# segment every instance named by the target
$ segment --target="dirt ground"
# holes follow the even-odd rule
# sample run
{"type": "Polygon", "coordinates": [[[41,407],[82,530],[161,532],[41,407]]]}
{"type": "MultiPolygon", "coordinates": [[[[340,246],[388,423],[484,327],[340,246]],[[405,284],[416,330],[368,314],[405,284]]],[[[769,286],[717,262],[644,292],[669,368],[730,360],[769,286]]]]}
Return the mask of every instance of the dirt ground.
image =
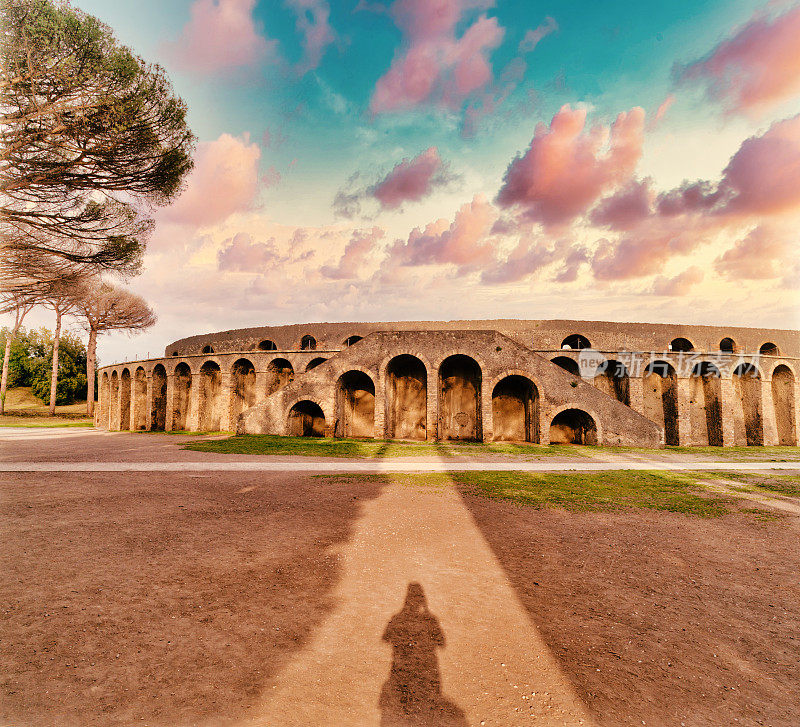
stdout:
{"type": "MultiPolygon", "coordinates": [[[[340,554],[367,506],[387,487],[381,477],[313,478],[302,474],[237,473],[0,474],[0,530],[4,544],[0,558],[0,660],[0,723],[17,727],[150,725],[156,727],[233,724],[250,712],[289,662],[307,644],[337,604],[333,594],[341,577],[340,554]]],[[[666,512],[578,513],[533,509],[465,494],[462,500],[498,560],[515,593],[585,705],[601,725],[765,725],[795,727],[800,721],[800,605],[798,519],[791,516],[765,522],[744,514],[706,520],[666,512]]],[[[413,691],[418,674],[395,669],[392,695],[413,691]]],[[[397,617],[384,635],[404,641],[405,622],[397,617]]],[[[449,684],[447,709],[458,710],[459,685],[449,684]]],[[[436,639],[435,610],[422,624],[436,639]]],[[[422,724],[450,724],[441,711],[422,724]]],[[[509,725],[534,723],[510,718],[509,725]]],[[[389,698],[376,690],[374,702],[389,698]]]]}

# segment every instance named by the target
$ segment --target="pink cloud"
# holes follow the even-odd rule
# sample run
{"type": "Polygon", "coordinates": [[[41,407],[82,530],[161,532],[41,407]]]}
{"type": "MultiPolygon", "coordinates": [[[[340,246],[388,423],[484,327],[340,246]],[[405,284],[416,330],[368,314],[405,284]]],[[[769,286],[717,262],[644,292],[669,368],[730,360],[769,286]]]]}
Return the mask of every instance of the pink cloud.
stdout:
{"type": "Polygon", "coordinates": [[[734,34],[719,44],[707,57],[675,70],[677,78],[682,81],[698,81],[706,84],[709,96],[722,102],[729,112],[761,113],[800,93],[800,6],[796,6],[777,17],[762,9],[757,11],[748,23],[736,30],[734,34]]]}
{"type": "Polygon", "coordinates": [[[792,261],[791,231],[779,229],[775,226],[767,224],[758,226],[715,260],[714,267],[719,274],[731,280],[754,279],[767,279],[778,278],[786,272],[786,268],[792,261]]]}
{"type": "Polygon", "coordinates": [[[658,107],[648,122],[648,130],[654,130],[660,123],[668,111],[675,102],[675,98],[674,94],[669,94],[658,107]]]}
{"type": "Polygon", "coordinates": [[[249,136],[235,137],[223,133],[216,141],[199,143],[195,157],[195,166],[188,180],[187,186],[175,203],[161,212],[159,218],[167,221],[200,227],[219,223],[232,214],[252,208],[259,186],[258,164],[261,154],[258,143],[250,143],[249,136]]]}
{"type": "Polygon", "coordinates": [[[654,295],[668,297],[681,297],[687,295],[695,285],[699,284],[704,278],[704,271],[697,266],[693,266],[673,277],[659,276],[653,282],[652,292],[654,295]]]}
{"type": "Polygon", "coordinates": [[[264,272],[274,268],[279,264],[285,262],[287,258],[279,254],[275,247],[275,241],[273,237],[267,242],[254,242],[251,236],[246,233],[238,233],[227,241],[225,247],[220,249],[217,254],[218,268],[221,271],[246,272],[264,272]]]}
{"type": "Polygon", "coordinates": [[[632,175],[641,156],[645,115],[643,109],[636,107],[629,112],[620,114],[610,128],[598,125],[586,130],[586,111],[565,106],[553,117],[549,129],[540,123],[525,155],[515,157],[507,169],[496,201],[501,207],[520,207],[528,219],[548,224],[566,223],[585,213],[602,194],[628,180],[632,175]]]}
{"type": "Polygon", "coordinates": [[[388,71],[377,80],[369,108],[374,114],[406,110],[428,103],[449,108],[459,108],[466,98],[492,80],[493,72],[487,55],[501,43],[505,31],[494,18],[482,16],[468,26],[459,39],[455,34],[455,29],[468,10],[488,4],[464,2],[458,0],[396,0],[391,9],[391,15],[404,35],[404,49],[397,53],[388,71]]]}
{"type": "Polygon", "coordinates": [[[374,227],[368,230],[354,230],[350,241],[346,246],[342,256],[336,266],[323,266],[320,271],[323,277],[337,280],[363,277],[364,266],[368,258],[375,250],[380,239],[384,237],[384,230],[378,227],[374,227]]]}
{"type": "Polygon", "coordinates": [[[298,30],[303,36],[303,42],[304,56],[296,68],[298,74],[302,75],[318,67],[328,46],[336,40],[336,36],[329,23],[330,9],[327,0],[288,0],[288,4],[293,8],[297,15],[296,26],[298,30]]]}
{"type": "Polygon", "coordinates": [[[540,24],[536,29],[528,29],[517,50],[521,53],[528,53],[534,50],[544,37],[558,30],[558,25],[554,18],[547,16],[544,23],[540,24]]]}
{"type": "Polygon", "coordinates": [[[252,14],[257,0],[195,0],[190,9],[190,19],[178,40],[169,45],[169,52],[183,69],[197,74],[214,73],[223,73],[239,68],[253,66],[276,52],[277,42],[266,38],[257,31],[252,14]]]}
{"type": "Polygon", "coordinates": [[[369,190],[371,195],[376,198],[384,209],[395,209],[408,201],[418,201],[429,195],[437,185],[446,181],[443,164],[436,147],[430,147],[412,159],[405,158],[392,169],[386,177],[369,190]]]}
{"type": "Polygon", "coordinates": [[[655,196],[650,187],[650,178],[642,180],[632,179],[623,187],[610,196],[603,199],[592,211],[590,217],[592,223],[599,226],[607,227],[614,230],[628,230],[647,218],[651,213],[651,206],[655,196]]]}

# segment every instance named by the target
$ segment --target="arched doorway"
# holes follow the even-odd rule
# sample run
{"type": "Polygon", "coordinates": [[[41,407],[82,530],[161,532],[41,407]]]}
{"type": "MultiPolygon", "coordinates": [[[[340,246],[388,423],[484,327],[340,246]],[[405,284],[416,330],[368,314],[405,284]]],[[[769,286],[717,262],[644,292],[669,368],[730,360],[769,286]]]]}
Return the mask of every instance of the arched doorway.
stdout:
{"type": "Polygon", "coordinates": [[[689,352],[694,350],[694,345],[687,338],[679,337],[672,340],[669,345],[669,351],[674,352],[689,352]]]}
{"type": "Polygon", "coordinates": [[[283,358],[276,358],[268,364],[267,375],[267,382],[266,397],[281,389],[290,383],[294,377],[293,367],[289,361],[283,358]]]}
{"type": "Polygon", "coordinates": [[[593,382],[595,387],[626,405],[630,406],[630,388],[629,373],[625,365],[616,360],[607,360],[598,367],[593,382]]]}
{"type": "Polygon", "coordinates": [[[317,341],[313,336],[309,335],[304,335],[301,340],[301,350],[316,350],[317,346],[317,341]]]}
{"type": "Polygon", "coordinates": [[[124,368],[120,378],[120,430],[130,430],[131,398],[131,375],[128,368],[124,368]]]}
{"type": "Polygon", "coordinates": [[[191,401],[191,394],[192,376],[190,367],[185,362],[181,362],[176,366],[173,378],[174,382],[173,391],[173,415],[172,430],[186,430],[188,420],[191,401]]]}
{"type": "Polygon", "coordinates": [[[583,349],[587,349],[591,347],[590,341],[585,336],[578,334],[571,334],[564,339],[561,344],[561,349],[571,349],[576,350],[583,349]]]}
{"type": "Polygon", "coordinates": [[[338,379],[336,403],[337,433],[345,437],[374,437],[375,386],[372,380],[366,373],[356,370],[347,372],[338,379]]]}
{"type": "Polygon", "coordinates": [[[510,375],[498,382],[492,391],[493,440],[539,442],[539,420],[538,391],[534,383],[526,377],[519,375],[510,375]]]}
{"type": "Polygon", "coordinates": [[[231,384],[230,419],[231,428],[235,429],[237,418],[243,411],[255,405],[256,397],[256,376],[254,366],[250,360],[242,358],[236,361],[232,367],[231,384]]]}
{"type": "Polygon", "coordinates": [[[152,380],[152,400],[151,423],[151,430],[156,431],[164,431],[166,426],[167,400],[167,379],[165,367],[161,364],[157,364],[153,369],[152,380]]]}
{"type": "Polygon", "coordinates": [[[100,400],[99,423],[101,427],[108,428],[110,427],[109,415],[110,411],[110,389],[109,376],[107,372],[103,372],[101,380],[100,391],[100,400]]]}
{"type": "Polygon", "coordinates": [[[720,370],[711,362],[700,362],[694,366],[690,381],[690,416],[692,439],[692,444],[714,446],[722,446],[723,442],[722,427],[722,404],[720,370]]]}
{"type": "Polygon", "coordinates": [[[219,431],[221,425],[222,411],[222,390],[221,371],[219,365],[213,361],[206,361],[200,369],[199,396],[199,417],[198,426],[201,431],[219,431]]]}
{"type": "Polygon", "coordinates": [[[773,371],[771,385],[778,439],[778,444],[782,446],[795,446],[797,442],[795,407],[795,378],[793,372],[785,365],[779,365],[773,371]]]}
{"type": "Polygon", "coordinates": [[[580,367],[577,361],[567,356],[558,356],[552,359],[552,362],[569,373],[577,377],[580,377],[580,367]]]}
{"type": "Polygon", "coordinates": [[[113,371],[110,378],[110,392],[109,405],[110,409],[109,418],[109,429],[114,430],[119,429],[120,422],[119,401],[119,377],[117,371],[113,371]]]}
{"type": "Polygon", "coordinates": [[[665,441],[667,445],[674,446],[679,445],[678,414],[677,387],[677,377],[675,371],[670,364],[664,361],[653,361],[645,368],[643,385],[644,391],[644,412],[646,416],[656,423],[663,425],[665,432],[665,441]]]}
{"type": "Polygon", "coordinates": [[[446,440],[480,441],[482,437],[481,408],[480,409],[482,376],[480,367],[474,359],[462,354],[456,354],[445,359],[439,367],[439,438],[446,440]]]}
{"type": "Polygon", "coordinates": [[[405,353],[394,358],[388,363],[386,371],[386,434],[388,438],[425,440],[427,435],[427,373],[425,365],[419,358],[405,353]]]}
{"type": "Polygon", "coordinates": [[[147,380],[144,368],[140,366],[135,370],[133,385],[133,404],[132,429],[136,431],[147,430],[147,380]]]}
{"type": "Polygon", "coordinates": [[[290,436],[301,437],[324,437],[325,421],[324,414],[320,406],[314,402],[307,400],[296,403],[290,410],[289,415],[288,427],[290,436]]]}
{"type": "Polygon", "coordinates": [[[557,444],[597,445],[598,441],[596,424],[593,418],[586,412],[579,409],[566,409],[555,416],[550,425],[550,444],[557,444]]]}
{"type": "Polygon", "coordinates": [[[316,357],[310,361],[307,365],[305,370],[306,372],[310,371],[314,369],[326,361],[328,359],[321,357],[316,357]]]}
{"type": "Polygon", "coordinates": [[[735,444],[745,444],[749,446],[759,446],[763,444],[762,400],[761,393],[761,377],[757,368],[750,363],[742,363],[734,370],[733,381],[736,403],[734,421],[735,444]]]}

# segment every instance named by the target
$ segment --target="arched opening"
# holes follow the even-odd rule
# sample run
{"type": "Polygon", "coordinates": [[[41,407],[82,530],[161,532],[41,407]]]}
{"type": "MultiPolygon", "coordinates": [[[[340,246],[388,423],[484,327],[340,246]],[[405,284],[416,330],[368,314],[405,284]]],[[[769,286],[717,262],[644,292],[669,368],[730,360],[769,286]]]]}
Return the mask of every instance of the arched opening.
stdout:
{"type": "Polygon", "coordinates": [[[198,424],[201,431],[219,431],[222,417],[222,390],[221,371],[219,365],[212,361],[208,361],[200,368],[199,395],[199,420],[198,424]]]}
{"type": "Polygon", "coordinates": [[[293,368],[291,364],[288,360],[281,358],[277,358],[270,362],[267,371],[267,386],[266,395],[268,396],[283,388],[293,380],[294,376],[293,368]]]}
{"type": "Polygon", "coordinates": [[[690,397],[689,401],[692,444],[703,446],[722,446],[723,442],[722,427],[722,404],[720,370],[711,362],[700,362],[694,366],[689,384],[690,388],[690,397]]]}
{"type": "Polygon", "coordinates": [[[296,403],[289,412],[289,435],[297,437],[324,437],[325,419],[324,414],[320,406],[314,402],[307,400],[296,403]]]}
{"type": "Polygon", "coordinates": [[[109,429],[114,430],[119,429],[120,422],[119,415],[119,377],[117,371],[113,371],[110,380],[110,395],[109,404],[110,408],[109,421],[109,429]]]}
{"type": "Polygon", "coordinates": [[[176,357],[179,356],[179,352],[177,351],[173,351],[171,354],[172,357],[176,357]]]}
{"type": "Polygon", "coordinates": [[[534,383],[528,378],[518,375],[510,375],[497,383],[492,393],[493,433],[494,440],[539,442],[539,420],[538,391],[534,383]]]}
{"type": "Polygon", "coordinates": [[[147,430],[147,380],[144,368],[140,366],[135,370],[133,385],[133,404],[132,429],[136,431],[147,430]]]}
{"type": "Polygon", "coordinates": [[[577,361],[567,356],[558,356],[552,359],[552,363],[553,363],[565,370],[569,373],[577,377],[580,377],[580,367],[577,361]]]}
{"type": "Polygon", "coordinates": [[[585,411],[578,409],[567,409],[557,414],[553,419],[550,425],[550,444],[561,444],[596,445],[598,441],[596,424],[593,418],[585,411]]]}
{"type": "Polygon", "coordinates": [[[185,362],[181,362],[176,366],[173,378],[174,383],[173,390],[173,415],[172,430],[186,430],[191,400],[191,394],[192,376],[190,368],[185,362]]]}
{"type": "Polygon", "coordinates": [[[388,438],[425,440],[427,435],[427,373],[424,363],[418,358],[405,353],[392,359],[387,366],[386,373],[387,384],[386,389],[386,434],[388,438]]]}
{"type": "Polygon", "coordinates": [[[779,349],[777,345],[771,342],[766,342],[760,346],[759,351],[760,355],[767,356],[777,356],[780,354],[779,349]]]}
{"type": "Polygon", "coordinates": [[[778,365],[773,372],[771,385],[778,439],[778,444],[782,446],[795,446],[797,442],[795,407],[795,377],[787,365],[778,365]]]}
{"type": "Polygon", "coordinates": [[[591,347],[589,340],[585,337],[579,334],[571,334],[562,341],[561,349],[574,349],[572,350],[586,349],[591,347]]]}
{"type": "Polygon", "coordinates": [[[151,423],[151,430],[156,431],[164,431],[166,427],[167,399],[167,377],[165,368],[162,364],[158,364],[153,368],[152,381],[152,400],[151,423]]]}
{"type": "Polygon", "coordinates": [[[665,441],[667,445],[675,446],[679,444],[678,415],[677,388],[677,377],[675,371],[670,364],[664,361],[653,361],[645,369],[643,385],[644,391],[644,414],[653,421],[664,426],[665,434],[665,441]]]}
{"type": "Polygon", "coordinates": [[[357,335],[352,335],[343,342],[345,347],[349,347],[360,341],[364,337],[357,335]]]}
{"type": "Polygon", "coordinates": [[[231,428],[235,429],[237,418],[243,411],[255,405],[256,397],[256,376],[253,362],[243,358],[236,361],[232,367],[231,386],[230,418],[231,428]]]}
{"type": "Polygon", "coordinates": [[[128,368],[124,368],[121,374],[120,381],[120,430],[130,430],[131,398],[131,375],[128,368]]]}
{"type": "Polygon", "coordinates": [[[616,360],[607,360],[598,367],[593,382],[595,387],[626,405],[630,405],[630,388],[629,373],[625,365],[616,360]]]}
{"type": "Polygon", "coordinates": [[[310,371],[314,369],[326,361],[327,359],[322,357],[318,357],[311,360],[307,365],[305,370],[306,372],[310,371]]]}
{"type": "Polygon", "coordinates": [[[673,352],[688,352],[694,350],[693,344],[686,338],[679,337],[672,340],[669,345],[669,350],[673,352]]]}
{"type": "Polygon", "coordinates": [[[336,402],[337,434],[346,437],[374,437],[375,388],[374,383],[366,373],[359,371],[348,371],[340,377],[338,382],[336,402]]]}
{"type": "Polygon", "coordinates": [[[719,351],[726,353],[734,353],[737,349],[736,343],[733,339],[729,337],[725,337],[720,341],[719,346],[719,351]]]}
{"type": "Polygon", "coordinates": [[[99,423],[101,427],[109,428],[110,398],[110,386],[108,372],[103,372],[101,380],[100,395],[100,400],[99,423]]]}
{"type": "Polygon", "coordinates": [[[482,437],[481,406],[481,369],[475,360],[466,355],[456,354],[445,359],[439,367],[439,438],[446,440],[480,441],[482,437]]]}
{"type": "Polygon", "coordinates": [[[734,435],[736,444],[745,444],[749,446],[756,446],[763,445],[763,432],[761,386],[761,378],[758,369],[750,363],[742,363],[733,372],[733,383],[736,402],[734,420],[734,435]]]}
{"type": "Polygon", "coordinates": [[[215,353],[214,352],[213,346],[207,345],[203,347],[202,352],[202,353],[207,354],[215,353]]]}
{"type": "Polygon", "coordinates": [[[277,350],[277,346],[275,342],[271,340],[262,340],[258,345],[258,349],[265,351],[277,350]]]}
{"type": "Polygon", "coordinates": [[[301,340],[301,350],[316,350],[317,346],[317,341],[313,336],[309,335],[304,335],[301,340]]]}

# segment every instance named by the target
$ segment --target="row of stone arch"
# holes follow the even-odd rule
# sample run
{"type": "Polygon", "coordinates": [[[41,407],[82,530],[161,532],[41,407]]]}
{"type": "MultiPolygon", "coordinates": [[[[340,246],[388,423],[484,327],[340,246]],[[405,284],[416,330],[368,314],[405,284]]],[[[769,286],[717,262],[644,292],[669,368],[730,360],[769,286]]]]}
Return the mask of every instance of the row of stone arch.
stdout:
{"type": "MultiPolygon", "coordinates": [[[[562,341],[560,348],[564,350],[580,350],[592,348],[588,338],[580,334],[571,334],[562,341]]],[[[669,342],[667,350],[671,352],[690,352],[695,350],[695,346],[688,338],[678,337],[669,342]]],[[[723,353],[732,353],[739,352],[739,346],[732,337],[724,337],[718,344],[719,351],[723,353]]],[[[760,345],[758,354],[768,356],[776,356],[780,355],[779,347],[774,343],[769,341],[760,345]]]]}

